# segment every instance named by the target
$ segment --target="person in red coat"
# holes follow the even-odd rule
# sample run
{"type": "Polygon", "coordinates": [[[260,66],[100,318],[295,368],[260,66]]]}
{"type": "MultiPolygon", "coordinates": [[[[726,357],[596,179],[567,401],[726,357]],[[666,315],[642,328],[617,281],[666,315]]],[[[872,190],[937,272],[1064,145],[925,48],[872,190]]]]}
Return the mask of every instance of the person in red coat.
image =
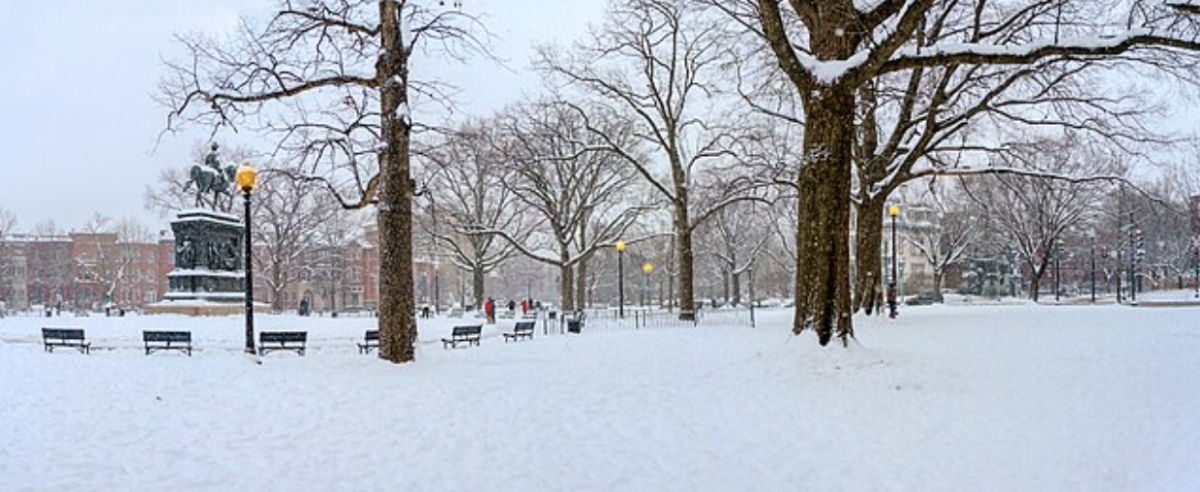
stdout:
{"type": "Polygon", "coordinates": [[[485,303],[485,316],[488,324],[495,324],[495,304],[493,299],[489,297],[485,303]]]}

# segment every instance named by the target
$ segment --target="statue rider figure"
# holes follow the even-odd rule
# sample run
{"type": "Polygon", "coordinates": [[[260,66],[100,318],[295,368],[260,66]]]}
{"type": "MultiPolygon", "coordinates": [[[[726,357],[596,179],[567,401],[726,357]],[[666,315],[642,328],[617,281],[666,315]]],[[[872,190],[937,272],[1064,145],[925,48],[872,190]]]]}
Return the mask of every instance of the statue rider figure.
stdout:
{"type": "Polygon", "coordinates": [[[211,151],[205,158],[205,165],[212,169],[219,177],[221,169],[217,153],[219,145],[214,141],[211,146],[211,151]]]}

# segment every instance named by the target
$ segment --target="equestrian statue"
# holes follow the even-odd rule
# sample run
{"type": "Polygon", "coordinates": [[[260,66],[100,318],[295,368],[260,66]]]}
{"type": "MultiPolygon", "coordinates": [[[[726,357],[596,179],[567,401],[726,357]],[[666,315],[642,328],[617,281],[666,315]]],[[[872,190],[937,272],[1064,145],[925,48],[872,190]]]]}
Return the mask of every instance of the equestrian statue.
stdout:
{"type": "Polygon", "coordinates": [[[233,194],[232,185],[235,179],[236,167],[232,165],[228,165],[222,168],[217,154],[218,144],[214,142],[211,147],[211,151],[206,157],[203,165],[193,165],[190,170],[190,178],[183,188],[186,193],[194,184],[196,188],[196,207],[203,208],[206,204],[204,198],[208,195],[213,195],[209,204],[213,210],[227,211],[232,205],[233,194]],[[220,199],[223,195],[228,199],[224,202],[220,199]]]}

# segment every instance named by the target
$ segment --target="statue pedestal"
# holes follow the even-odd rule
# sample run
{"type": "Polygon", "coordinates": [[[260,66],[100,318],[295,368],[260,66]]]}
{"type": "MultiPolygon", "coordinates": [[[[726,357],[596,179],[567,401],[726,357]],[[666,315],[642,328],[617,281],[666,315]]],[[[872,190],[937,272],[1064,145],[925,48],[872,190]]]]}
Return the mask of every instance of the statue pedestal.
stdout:
{"type": "Polygon", "coordinates": [[[145,311],[150,314],[224,315],[244,313],[245,272],[243,268],[243,225],[237,216],[206,210],[182,210],[171,224],[175,239],[175,268],[168,274],[169,288],[162,301],[148,305],[145,311]]]}

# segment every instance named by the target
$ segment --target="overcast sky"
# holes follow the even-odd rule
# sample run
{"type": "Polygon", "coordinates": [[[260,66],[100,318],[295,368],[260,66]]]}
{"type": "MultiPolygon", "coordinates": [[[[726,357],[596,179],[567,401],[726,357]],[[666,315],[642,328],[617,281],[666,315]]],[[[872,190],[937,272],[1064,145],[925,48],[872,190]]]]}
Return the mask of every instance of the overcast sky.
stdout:
{"type": "MultiPolygon", "coordinates": [[[[185,165],[194,144],[210,136],[199,129],[164,137],[156,149],[154,144],[164,126],[166,110],[150,99],[164,70],[160,61],[180,53],[171,35],[191,31],[214,33],[228,32],[242,15],[263,19],[274,3],[270,0],[81,0],[35,1],[0,0],[0,129],[0,206],[18,214],[22,230],[51,218],[63,229],[80,228],[94,210],[113,217],[135,216],[155,229],[164,228],[167,222],[143,207],[144,188],[164,167],[185,165]]],[[[605,0],[464,0],[464,9],[485,15],[484,22],[496,36],[492,47],[505,66],[487,61],[474,62],[470,67],[446,67],[441,78],[461,88],[460,107],[465,113],[486,114],[528,92],[536,91],[539,81],[528,71],[533,42],[569,42],[585,32],[589,22],[600,21],[605,0]]],[[[234,140],[234,136],[220,135],[218,141],[234,140]]]]}
{"type": "MultiPolygon", "coordinates": [[[[16,213],[24,230],[51,218],[63,229],[79,228],[95,210],[112,217],[135,216],[155,229],[165,228],[167,222],[143,208],[144,191],[164,167],[187,165],[191,148],[209,139],[208,131],[198,128],[164,137],[156,149],[155,142],[164,126],[166,110],[150,99],[164,70],[161,60],[180,54],[172,34],[194,31],[216,34],[230,31],[240,15],[264,19],[275,2],[268,0],[67,0],[45,1],[0,0],[0,206],[16,213]]],[[[441,79],[461,88],[461,111],[482,116],[538,88],[539,79],[528,70],[534,42],[568,43],[585,33],[588,24],[601,21],[605,0],[464,0],[466,11],[483,15],[485,24],[495,34],[494,53],[508,62],[504,66],[488,61],[477,61],[468,66],[417,66],[423,74],[434,69],[441,79]]],[[[1175,113],[1159,122],[1169,130],[1193,133],[1197,114],[1194,98],[1184,99],[1164,86],[1142,80],[1134,84],[1160,92],[1175,113]]],[[[224,144],[245,141],[252,136],[219,134],[216,139],[224,144]]]]}

